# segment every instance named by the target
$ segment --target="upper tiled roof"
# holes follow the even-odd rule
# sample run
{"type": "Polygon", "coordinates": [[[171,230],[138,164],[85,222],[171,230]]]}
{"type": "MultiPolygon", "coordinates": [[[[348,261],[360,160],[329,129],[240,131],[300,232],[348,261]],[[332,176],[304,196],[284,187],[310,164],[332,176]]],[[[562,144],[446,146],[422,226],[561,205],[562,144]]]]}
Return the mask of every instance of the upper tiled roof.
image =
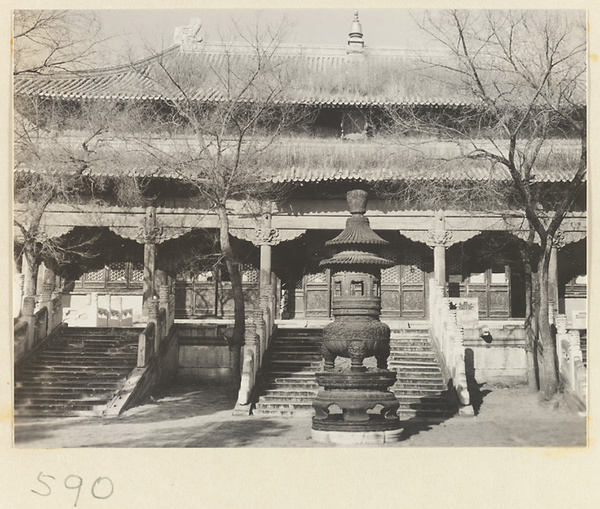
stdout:
{"type": "MultiPolygon", "coordinates": [[[[454,79],[431,79],[432,69],[425,70],[412,55],[405,51],[386,48],[365,50],[365,55],[347,55],[344,47],[281,46],[277,53],[281,59],[292,59],[296,75],[281,98],[281,102],[322,106],[425,105],[463,105],[478,102],[469,91],[464,91],[454,79]]],[[[185,62],[201,78],[186,90],[192,99],[199,102],[224,100],[226,94],[216,79],[207,79],[208,75],[229,66],[233,68],[247,66],[253,57],[243,46],[202,43],[196,51],[184,51],[180,45],[176,45],[154,56],[123,66],[84,72],[56,74],[51,76],[19,75],[15,77],[15,94],[68,99],[176,100],[183,97],[180,91],[161,75],[164,67],[172,71],[185,62]]]]}

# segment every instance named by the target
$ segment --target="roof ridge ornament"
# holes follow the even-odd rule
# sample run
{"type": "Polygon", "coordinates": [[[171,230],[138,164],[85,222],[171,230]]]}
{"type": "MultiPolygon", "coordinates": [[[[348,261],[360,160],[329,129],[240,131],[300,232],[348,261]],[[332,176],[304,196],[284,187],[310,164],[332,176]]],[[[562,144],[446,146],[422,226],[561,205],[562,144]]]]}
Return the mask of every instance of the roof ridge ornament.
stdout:
{"type": "Polygon", "coordinates": [[[202,42],[202,36],[199,34],[202,27],[202,22],[200,18],[191,18],[189,25],[182,27],[176,27],[174,34],[174,43],[181,45],[183,49],[190,49],[195,45],[202,42]]]}

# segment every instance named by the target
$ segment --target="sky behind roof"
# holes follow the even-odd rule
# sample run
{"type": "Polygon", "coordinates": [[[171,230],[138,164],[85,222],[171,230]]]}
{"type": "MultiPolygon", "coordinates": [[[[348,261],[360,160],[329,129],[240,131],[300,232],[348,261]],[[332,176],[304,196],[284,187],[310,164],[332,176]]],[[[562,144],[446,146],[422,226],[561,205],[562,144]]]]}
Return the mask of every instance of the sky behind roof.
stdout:
{"type": "MultiPolygon", "coordinates": [[[[144,46],[141,41],[145,41],[154,49],[165,48],[173,45],[173,34],[176,27],[188,25],[191,18],[200,18],[202,22],[201,34],[204,40],[219,40],[219,30],[226,33],[232,26],[232,18],[240,25],[253,22],[258,11],[263,22],[268,23],[277,23],[284,17],[293,24],[293,31],[288,42],[323,45],[346,45],[354,16],[354,9],[270,9],[259,11],[253,9],[218,9],[174,10],[117,10],[97,11],[105,34],[116,37],[114,44],[123,48],[133,46],[136,58],[143,56],[144,46]]],[[[419,29],[412,16],[420,17],[423,11],[399,9],[359,9],[359,17],[363,30],[365,45],[374,47],[387,46],[411,49],[417,49],[426,47],[427,38],[419,29]]]]}

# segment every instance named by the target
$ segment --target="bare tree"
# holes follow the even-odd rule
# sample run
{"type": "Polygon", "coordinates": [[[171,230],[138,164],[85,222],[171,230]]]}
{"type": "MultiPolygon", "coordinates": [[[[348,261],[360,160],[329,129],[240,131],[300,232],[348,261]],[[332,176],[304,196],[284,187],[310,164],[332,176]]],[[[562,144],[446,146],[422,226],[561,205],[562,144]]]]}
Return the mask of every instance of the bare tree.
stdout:
{"type": "Polygon", "coordinates": [[[139,102],[127,106],[126,127],[120,128],[118,137],[131,156],[159,175],[167,175],[185,182],[199,206],[213,211],[218,218],[220,251],[230,277],[234,307],[234,332],[229,344],[234,360],[234,376],[239,377],[241,347],[243,343],[245,308],[239,257],[230,239],[230,217],[234,206],[244,204],[241,212],[250,217],[262,212],[260,204],[281,198],[284,191],[281,185],[274,185],[264,172],[263,163],[288,128],[302,123],[307,117],[303,109],[286,103],[285,94],[293,87],[295,75],[294,59],[282,54],[281,45],[287,30],[285,22],[277,26],[264,27],[258,22],[249,29],[237,28],[236,37],[188,52],[157,55],[152,69],[140,71],[146,80],[152,83],[153,94],[162,98],[160,104],[139,102]]]}
{"type": "Polygon", "coordinates": [[[14,15],[13,31],[14,51],[14,64],[13,71],[14,75],[25,74],[50,74],[62,71],[71,71],[87,69],[93,64],[93,59],[102,41],[100,24],[92,11],[58,10],[15,10],[14,15]]]}
{"type": "Polygon", "coordinates": [[[94,104],[79,103],[74,113],[74,104],[56,99],[41,100],[37,97],[15,96],[14,173],[14,200],[16,205],[14,217],[17,250],[15,256],[17,262],[24,256],[30,268],[29,278],[25,283],[25,295],[35,295],[38,269],[41,262],[45,261],[59,267],[77,260],[84,265],[99,256],[96,244],[100,239],[98,235],[73,235],[66,237],[49,235],[44,223],[50,205],[57,203],[74,205],[85,204],[88,209],[99,208],[108,201],[116,204],[141,205],[145,199],[143,195],[144,182],[124,176],[106,177],[96,172],[118,162],[118,154],[111,150],[102,150],[110,119],[114,119],[120,109],[116,103],[104,104],[100,107],[94,104]]]}
{"type": "Polygon", "coordinates": [[[522,253],[527,275],[527,313],[526,324],[530,340],[528,348],[532,352],[537,341],[543,350],[540,384],[544,397],[551,397],[558,389],[555,345],[549,321],[549,266],[551,249],[558,229],[584,191],[587,165],[587,140],[585,106],[586,46],[584,14],[546,11],[451,11],[442,13],[427,13],[420,25],[446,53],[446,58],[425,58],[420,63],[426,79],[453,85],[458,93],[473,98],[471,108],[463,107],[457,115],[448,108],[426,115],[409,107],[392,113],[392,125],[402,140],[410,132],[417,133],[433,142],[448,141],[456,145],[456,154],[447,160],[488,162],[491,172],[508,172],[512,185],[508,188],[505,202],[523,211],[529,235],[522,253]],[[560,193],[551,193],[535,175],[545,166],[556,165],[552,159],[559,159],[563,169],[570,168],[570,180],[561,187],[560,193]],[[561,139],[576,140],[578,146],[565,156],[555,149],[561,139]]]}

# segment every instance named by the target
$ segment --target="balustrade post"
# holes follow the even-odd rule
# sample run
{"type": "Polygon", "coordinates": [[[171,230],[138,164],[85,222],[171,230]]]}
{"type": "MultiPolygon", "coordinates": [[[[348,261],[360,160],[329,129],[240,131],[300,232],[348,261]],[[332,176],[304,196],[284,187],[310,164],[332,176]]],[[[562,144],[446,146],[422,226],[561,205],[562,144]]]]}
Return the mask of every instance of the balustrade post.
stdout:
{"type": "Polygon", "coordinates": [[[27,324],[26,346],[25,351],[29,352],[33,346],[34,342],[35,334],[35,296],[25,296],[23,300],[23,308],[22,313],[23,319],[27,324]]]}
{"type": "Polygon", "coordinates": [[[14,276],[14,283],[13,306],[13,317],[18,318],[22,312],[23,301],[24,291],[24,282],[25,278],[24,274],[20,273],[16,273],[14,276]]]}
{"type": "Polygon", "coordinates": [[[99,308],[98,297],[98,293],[94,292],[90,296],[90,306],[89,311],[90,317],[88,317],[88,322],[90,326],[94,327],[98,326],[98,318],[99,308]]]}
{"type": "Polygon", "coordinates": [[[257,360],[259,367],[262,363],[262,359],[266,350],[267,346],[265,324],[263,313],[258,307],[253,314],[253,321],[255,325],[256,329],[256,333],[259,338],[260,351],[260,355],[257,360]]]}
{"type": "MultiPolygon", "coordinates": [[[[551,249],[548,274],[548,292],[549,304],[551,312],[550,317],[552,317],[559,312],[559,303],[558,274],[558,249],[556,245],[553,245],[551,249]]],[[[550,321],[552,324],[552,319],[550,321]]]]}
{"type": "Polygon", "coordinates": [[[157,352],[160,344],[161,338],[159,323],[159,300],[153,297],[148,303],[148,322],[154,323],[155,331],[154,352],[157,352]]]}

